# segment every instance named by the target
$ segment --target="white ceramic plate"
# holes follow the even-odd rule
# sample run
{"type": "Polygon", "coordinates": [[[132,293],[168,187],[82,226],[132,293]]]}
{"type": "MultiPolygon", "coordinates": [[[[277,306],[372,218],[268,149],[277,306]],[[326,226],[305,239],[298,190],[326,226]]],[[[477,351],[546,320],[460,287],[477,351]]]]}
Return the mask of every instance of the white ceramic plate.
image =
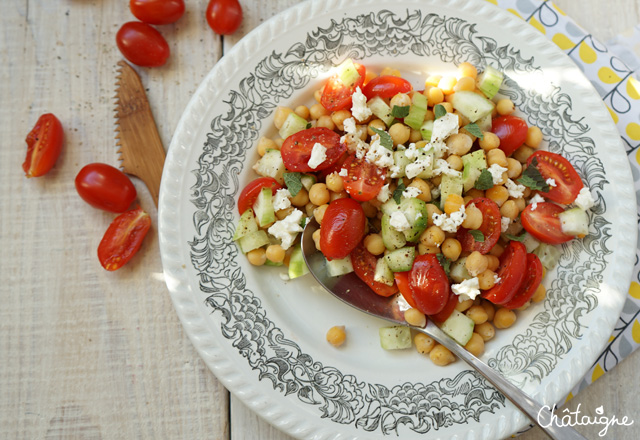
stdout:
{"type": "Polygon", "coordinates": [[[386,352],[379,347],[378,328],[385,324],[345,306],[317,287],[310,276],[284,283],[279,276],[282,269],[250,266],[231,239],[238,217],[235,199],[246,183],[256,177],[250,167],[258,158],[254,144],[261,135],[275,136],[272,121],[275,106],[309,102],[331,68],[349,56],[374,69],[389,65],[404,71],[418,89],[425,74],[451,71],[462,61],[498,67],[509,75],[502,92],[511,98],[529,122],[542,128],[546,146],[570,159],[598,201],[591,213],[591,235],[565,245],[558,268],[547,275],[548,299],[519,314],[517,323],[488,343],[483,358],[536,399],[549,405],[559,400],[579,381],[603,348],[620,313],[630,277],[636,240],[635,207],[628,162],[608,113],[589,83],[565,55],[527,24],[487,2],[464,0],[331,1],[304,2],[268,21],[248,35],[216,65],[199,88],[182,117],[171,144],[162,180],[159,217],[161,251],[166,279],[176,310],[191,340],[211,370],[228,389],[275,426],[299,438],[455,438],[500,439],[528,425],[528,421],[480,377],[459,361],[445,368],[436,367],[413,350],[386,352]],[[348,343],[338,350],[325,342],[326,330],[337,323],[348,326],[348,343]]]}

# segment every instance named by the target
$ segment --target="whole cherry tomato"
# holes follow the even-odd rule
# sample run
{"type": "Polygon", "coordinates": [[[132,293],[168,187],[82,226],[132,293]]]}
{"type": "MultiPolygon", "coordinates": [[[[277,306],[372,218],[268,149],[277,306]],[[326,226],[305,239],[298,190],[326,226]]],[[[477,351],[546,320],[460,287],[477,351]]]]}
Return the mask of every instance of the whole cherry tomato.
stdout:
{"type": "Polygon", "coordinates": [[[350,255],[355,274],[371,288],[378,295],[386,297],[390,296],[398,292],[398,288],[395,283],[391,286],[374,280],[375,270],[377,262],[377,257],[369,252],[364,246],[363,241],[362,240],[351,253],[350,255]]]}
{"type": "Polygon", "coordinates": [[[209,25],[214,32],[220,35],[228,35],[233,33],[237,30],[241,23],[243,18],[242,8],[238,0],[210,0],[206,12],[206,18],[209,25]]]}
{"type": "Polygon", "coordinates": [[[270,177],[261,177],[250,182],[242,191],[239,196],[238,203],[238,209],[241,216],[247,209],[252,208],[263,187],[271,187],[272,191],[272,195],[275,195],[276,191],[282,187],[276,180],[270,177]]]}
{"type": "Polygon", "coordinates": [[[281,155],[286,168],[291,171],[302,172],[306,172],[319,171],[329,167],[339,160],[346,150],[346,146],[340,142],[340,135],[330,129],[321,127],[311,128],[300,131],[286,138],[281,148],[281,155]],[[315,168],[310,167],[308,164],[313,148],[316,143],[322,144],[326,149],[326,159],[315,168]]]}
{"type": "Polygon", "coordinates": [[[522,284],[526,271],[527,254],[525,246],[521,243],[516,241],[510,241],[500,257],[500,264],[497,271],[497,276],[501,280],[490,289],[483,292],[482,297],[494,303],[499,305],[507,303],[513,299],[522,284]]]}
{"type": "Polygon", "coordinates": [[[27,149],[26,158],[22,166],[28,178],[41,176],[47,173],[55,164],[61,152],[62,148],[64,135],[62,125],[55,115],[49,113],[41,115],[33,128],[26,137],[27,149]]]}
{"type": "Polygon", "coordinates": [[[521,221],[525,230],[538,240],[550,244],[560,244],[572,240],[574,236],[568,235],[563,232],[558,214],[564,212],[564,208],[553,203],[547,202],[537,203],[535,210],[531,204],[527,206],[521,214],[521,221]]]}
{"type": "Polygon", "coordinates": [[[77,191],[81,198],[94,207],[116,213],[120,213],[126,211],[137,196],[136,190],[130,179],[122,172],[118,169],[110,165],[102,163],[91,163],[82,168],[76,177],[75,184],[77,191]]]}
{"type": "Polygon", "coordinates": [[[477,251],[483,254],[488,253],[497,242],[500,237],[501,231],[501,214],[498,206],[493,200],[486,198],[477,198],[468,202],[466,206],[473,204],[482,212],[483,218],[482,224],[478,229],[484,234],[484,242],[478,242],[467,229],[461,227],[457,233],[457,238],[460,242],[462,246],[462,250],[470,252],[477,251]]]}
{"type": "Polygon", "coordinates": [[[517,116],[509,115],[500,116],[492,120],[492,132],[500,138],[500,144],[499,148],[504,151],[505,155],[509,156],[525,142],[527,136],[528,128],[527,122],[517,116]]]}
{"type": "Polygon", "coordinates": [[[391,75],[385,75],[376,77],[369,81],[362,91],[365,96],[369,99],[379,95],[382,98],[391,98],[399,93],[409,93],[412,89],[412,85],[405,79],[391,75]]]}
{"type": "Polygon", "coordinates": [[[544,198],[563,204],[570,204],[575,200],[580,191],[584,186],[582,181],[575,169],[567,159],[555,153],[540,150],[533,153],[526,162],[529,167],[535,159],[537,168],[545,179],[553,179],[555,182],[555,186],[551,186],[550,191],[545,193],[539,192],[544,198]]]}
{"type": "Polygon", "coordinates": [[[351,197],[361,202],[368,201],[376,197],[385,183],[386,174],[384,170],[369,162],[364,159],[359,159],[354,155],[350,155],[342,166],[347,170],[348,175],[343,178],[344,188],[351,197]]]}
{"type": "Polygon", "coordinates": [[[536,291],[542,280],[543,276],[543,267],[539,259],[535,254],[528,253],[526,263],[527,267],[525,276],[519,289],[512,299],[502,306],[509,309],[516,309],[521,307],[529,301],[536,291]]]}
{"type": "Polygon", "coordinates": [[[133,15],[140,20],[146,23],[157,25],[171,24],[181,18],[185,10],[184,0],[130,0],[130,9],[133,15]]]}
{"type": "Polygon", "coordinates": [[[158,67],[165,64],[170,54],[170,48],[163,36],[155,29],[146,23],[138,22],[126,22],[119,30],[116,35],[117,46],[125,58],[135,65],[147,67],[158,67]]]}
{"type": "Polygon", "coordinates": [[[139,249],[143,240],[150,228],[151,224],[151,220],[148,214],[139,208],[128,211],[116,217],[107,230],[98,247],[98,257],[101,264],[106,270],[111,271],[117,270],[129,261],[136,253],[139,249]]]}
{"type": "Polygon", "coordinates": [[[445,272],[437,258],[434,254],[426,254],[416,256],[409,274],[409,284],[414,300],[420,311],[426,315],[433,315],[437,314],[443,310],[449,300],[450,294],[450,286],[448,278],[445,272]]]}
{"type": "Polygon", "coordinates": [[[321,98],[321,103],[324,108],[331,112],[344,109],[350,108],[352,104],[352,96],[356,89],[363,86],[364,81],[366,74],[366,70],[364,66],[354,63],[356,69],[360,75],[356,81],[350,86],[344,84],[337,74],[330,78],[325,85],[321,98]]]}
{"type": "Polygon", "coordinates": [[[363,210],[359,203],[352,199],[348,198],[333,200],[328,206],[323,217],[320,232],[320,247],[327,260],[344,258],[349,255],[360,242],[364,236],[367,220],[363,210]]]}

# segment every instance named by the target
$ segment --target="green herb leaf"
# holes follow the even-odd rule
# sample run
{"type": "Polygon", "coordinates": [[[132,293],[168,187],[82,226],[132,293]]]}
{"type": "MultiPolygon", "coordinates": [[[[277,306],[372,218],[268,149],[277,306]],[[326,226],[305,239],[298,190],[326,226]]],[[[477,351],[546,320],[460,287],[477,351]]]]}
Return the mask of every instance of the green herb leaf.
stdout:
{"type": "Polygon", "coordinates": [[[306,129],[308,129],[312,128],[312,123],[310,122],[308,122],[306,126],[306,129]]]}
{"type": "Polygon", "coordinates": [[[434,112],[435,118],[436,120],[445,115],[446,115],[447,112],[444,106],[440,104],[437,104],[434,108],[434,112]]]}
{"type": "Polygon", "coordinates": [[[493,181],[493,177],[489,171],[485,167],[481,172],[474,185],[474,188],[482,191],[490,189],[494,186],[493,181]]]}
{"type": "Polygon", "coordinates": [[[395,117],[396,118],[404,118],[409,115],[410,106],[396,106],[394,105],[391,112],[391,116],[395,117]]]}
{"type": "Polygon", "coordinates": [[[485,241],[485,237],[483,233],[479,230],[471,230],[467,231],[469,232],[476,242],[483,242],[485,241]]]}
{"type": "Polygon", "coordinates": [[[307,221],[307,218],[306,217],[302,217],[300,222],[300,226],[304,229],[306,225],[307,221]]]}
{"type": "Polygon", "coordinates": [[[525,238],[526,234],[526,233],[521,234],[523,235],[517,236],[509,234],[505,234],[505,237],[512,241],[523,242],[525,238]]]}
{"type": "Polygon", "coordinates": [[[395,203],[400,204],[401,200],[402,194],[406,188],[403,181],[399,179],[397,188],[394,190],[393,195],[393,199],[397,202],[395,203]]]}
{"type": "Polygon", "coordinates": [[[470,123],[463,127],[466,131],[473,135],[481,140],[483,140],[484,136],[482,131],[477,124],[473,123],[470,123]]]}
{"type": "Polygon", "coordinates": [[[391,137],[388,132],[378,129],[374,127],[368,127],[370,128],[377,134],[378,134],[380,138],[380,142],[382,146],[390,150],[393,150],[393,142],[391,137]]]}
{"type": "Polygon", "coordinates": [[[303,187],[301,180],[301,176],[302,176],[300,172],[292,172],[283,174],[285,184],[289,191],[292,197],[295,197],[303,187]]]}
{"type": "Polygon", "coordinates": [[[450,272],[451,260],[447,258],[447,257],[440,253],[436,254],[436,255],[440,264],[447,275],[448,276],[450,272]]]}
{"type": "Polygon", "coordinates": [[[550,186],[537,168],[537,162],[536,158],[533,158],[532,162],[526,167],[522,174],[521,178],[518,179],[517,182],[534,190],[545,192],[550,192],[550,186]]]}

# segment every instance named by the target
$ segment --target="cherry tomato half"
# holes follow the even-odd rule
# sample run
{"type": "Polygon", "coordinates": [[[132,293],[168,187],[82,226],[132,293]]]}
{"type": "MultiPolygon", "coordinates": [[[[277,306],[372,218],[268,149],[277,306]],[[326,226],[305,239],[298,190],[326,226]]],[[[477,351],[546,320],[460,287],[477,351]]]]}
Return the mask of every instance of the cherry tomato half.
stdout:
{"type": "Polygon", "coordinates": [[[228,35],[234,33],[239,27],[243,18],[242,8],[238,0],[210,0],[206,12],[206,18],[209,25],[216,34],[223,35],[228,35]]]}
{"type": "Polygon", "coordinates": [[[525,246],[521,243],[516,241],[510,241],[500,257],[500,264],[497,271],[497,276],[501,280],[490,289],[482,293],[482,297],[496,304],[503,304],[507,303],[513,299],[521,285],[525,275],[526,269],[527,254],[525,246]]]}
{"type": "Polygon", "coordinates": [[[61,152],[63,143],[64,133],[61,123],[55,115],[48,113],[40,116],[32,130],[30,131],[25,140],[27,144],[27,152],[25,160],[22,166],[28,178],[41,176],[49,172],[56,162],[61,152]]]}
{"type": "Polygon", "coordinates": [[[360,242],[364,236],[367,220],[363,210],[359,203],[352,199],[348,198],[333,200],[327,208],[323,217],[320,232],[320,247],[324,255],[328,260],[344,258],[349,255],[360,242]]]}
{"type": "Polygon", "coordinates": [[[272,191],[272,195],[275,195],[276,191],[282,187],[276,180],[270,177],[260,177],[250,182],[242,191],[239,196],[238,203],[238,210],[241,215],[248,209],[252,208],[259,194],[264,187],[271,187],[272,191]]]}
{"type": "Polygon", "coordinates": [[[382,98],[391,98],[399,93],[409,93],[412,89],[412,85],[405,79],[391,75],[385,75],[376,77],[368,82],[362,91],[365,96],[369,99],[379,95],[382,98]]]}
{"type": "Polygon", "coordinates": [[[119,49],[125,58],[135,65],[146,67],[158,67],[165,64],[170,54],[170,48],[163,36],[155,29],[146,23],[138,22],[126,22],[119,30],[116,35],[116,42],[119,49]]]}
{"type": "Polygon", "coordinates": [[[130,0],[130,9],[133,15],[143,22],[156,25],[170,24],[175,22],[183,16],[185,9],[184,0],[130,0]]]}
{"type": "Polygon", "coordinates": [[[502,306],[509,309],[516,309],[522,306],[529,301],[536,291],[542,280],[543,276],[543,267],[539,259],[535,254],[529,253],[526,258],[526,274],[519,289],[512,299],[502,306]]]}
{"type": "Polygon", "coordinates": [[[286,168],[291,171],[306,172],[319,171],[329,167],[339,160],[346,150],[346,146],[340,143],[340,135],[330,129],[321,127],[311,128],[300,131],[286,138],[281,148],[281,154],[286,168]],[[313,148],[316,143],[322,144],[326,149],[326,158],[321,164],[314,168],[310,167],[308,164],[313,148]]]}
{"type": "Polygon", "coordinates": [[[433,254],[416,255],[411,271],[409,273],[409,285],[413,294],[413,298],[419,310],[426,315],[434,315],[442,311],[449,300],[450,294],[450,286],[448,278],[436,256],[433,254]]]}
{"type": "Polygon", "coordinates": [[[386,175],[384,171],[373,164],[364,159],[359,159],[354,155],[350,155],[342,166],[349,172],[347,176],[343,177],[344,187],[347,192],[352,198],[362,202],[371,200],[376,197],[383,185],[384,187],[386,175]]]}
{"type": "Polygon", "coordinates": [[[509,115],[500,116],[492,120],[492,132],[500,138],[500,144],[499,148],[504,152],[506,156],[509,156],[525,142],[527,136],[528,128],[527,122],[517,116],[509,115]]]}
{"type": "Polygon", "coordinates": [[[547,199],[562,204],[569,204],[574,201],[584,185],[579,175],[569,161],[560,155],[546,151],[536,151],[531,155],[527,161],[527,167],[535,160],[537,163],[536,167],[545,179],[553,178],[556,186],[550,188],[550,191],[545,193],[541,192],[539,193],[547,199]]]}
{"type": "Polygon", "coordinates": [[[409,285],[409,272],[395,272],[394,277],[396,284],[399,290],[403,297],[412,308],[418,308],[413,297],[413,294],[409,285]]]}
{"type": "Polygon", "coordinates": [[[360,76],[350,87],[346,86],[336,74],[328,80],[324,88],[320,102],[324,108],[331,112],[344,109],[351,108],[352,104],[352,95],[358,87],[362,88],[366,74],[366,68],[360,64],[354,63],[355,66],[360,76]]]}
{"type": "Polygon", "coordinates": [[[492,249],[499,239],[501,232],[501,214],[498,206],[493,200],[486,198],[477,198],[468,202],[466,206],[473,204],[482,212],[483,220],[479,230],[484,234],[484,242],[478,242],[467,229],[460,227],[457,233],[457,238],[461,243],[463,251],[468,252],[478,251],[482,254],[486,254],[492,249]]]}
{"type": "Polygon", "coordinates": [[[378,295],[386,297],[390,296],[399,291],[395,283],[391,286],[378,282],[374,280],[375,270],[377,262],[377,257],[369,252],[364,246],[362,240],[351,253],[351,261],[354,268],[354,273],[372,289],[378,295]]]}
{"type": "Polygon", "coordinates": [[[452,292],[451,292],[448,300],[444,307],[441,311],[436,314],[428,316],[430,319],[437,323],[442,323],[448,319],[455,309],[456,306],[459,302],[459,296],[452,292]]]}
{"type": "Polygon", "coordinates": [[[116,217],[107,230],[98,247],[98,257],[102,266],[109,271],[113,271],[118,269],[128,262],[136,253],[139,249],[143,240],[150,228],[151,224],[151,220],[148,214],[139,208],[128,211],[116,217]]]}
{"type": "Polygon", "coordinates": [[[110,165],[102,163],[93,163],[87,165],[81,169],[75,179],[76,190],[83,200],[92,206],[97,208],[116,213],[120,213],[126,211],[137,196],[136,190],[130,179],[122,172],[118,169],[110,165]]]}
{"type": "Polygon", "coordinates": [[[561,206],[548,202],[537,203],[535,210],[533,209],[533,205],[528,205],[521,214],[521,221],[525,230],[538,240],[550,244],[560,244],[571,240],[576,237],[563,233],[561,226],[561,222],[557,215],[565,211],[561,206]]]}

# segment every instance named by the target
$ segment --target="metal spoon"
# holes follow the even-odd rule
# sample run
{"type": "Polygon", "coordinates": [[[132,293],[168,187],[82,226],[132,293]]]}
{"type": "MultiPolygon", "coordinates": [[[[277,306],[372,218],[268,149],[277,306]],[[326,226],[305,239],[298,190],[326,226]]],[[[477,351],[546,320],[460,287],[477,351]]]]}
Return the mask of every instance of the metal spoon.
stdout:
{"type": "Polygon", "coordinates": [[[404,319],[404,311],[407,307],[399,294],[388,297],[383,297],[376,294],[361,280],[353,273],[338,277],[331,277],[327,274],[324,256],[316,249],[312,234],[320,227],[315,220],[310,220],[303,231],[302,242],[302,250],[305,261],[312,275],[325,289],[342,301],[357,309],[369,314],[400,325],[408,326],[417,331],[427,335],[446,347],[457,357],[463,360],[481,374],[518,408],[528,416],[530,420],[539,426],[550,438],[560,440],[587,440],[570,426],[559,426],[553,422],[553,415],[548,406],[542,406],[503,377],[496,371],[462,347],[433,323],[429,323],[423,328],[409,325],[404,319]]]}

